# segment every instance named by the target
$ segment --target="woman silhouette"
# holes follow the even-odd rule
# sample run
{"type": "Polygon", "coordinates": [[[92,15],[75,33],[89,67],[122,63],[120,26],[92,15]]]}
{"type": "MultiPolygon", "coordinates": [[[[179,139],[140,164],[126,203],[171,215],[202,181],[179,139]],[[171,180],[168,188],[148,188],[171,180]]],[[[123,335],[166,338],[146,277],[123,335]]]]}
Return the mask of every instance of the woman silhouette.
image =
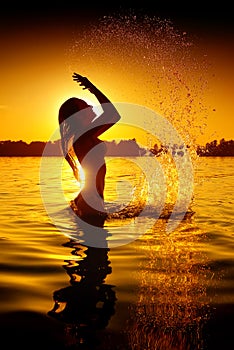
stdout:
{"type": "Polygon", "coordinates": [[[95,226],[97,221],[96,218],[101,217],[105,219],[106,215],[104,207],[104,192],[106,169],[105,159],[106,147],[104,141],[100,140],[99,136],[120,120],[120,115],[114,106],[106,96],[86,78],[74,72],[72,79],[80,84],[84,89],[88,89],[97,99],[101,105],[103,112],[98,117],[94,112],[92,107],[83,100],[75,97],[70,98],[63,103],[59,110],[59,119],[61,138],[61,145],[65,158],[71,167],[77,180],[79,172],[75,158],[76,156],[85,174],[85,185],[73,202],[78,216],[88,222],[95,218],[95,226]]]}

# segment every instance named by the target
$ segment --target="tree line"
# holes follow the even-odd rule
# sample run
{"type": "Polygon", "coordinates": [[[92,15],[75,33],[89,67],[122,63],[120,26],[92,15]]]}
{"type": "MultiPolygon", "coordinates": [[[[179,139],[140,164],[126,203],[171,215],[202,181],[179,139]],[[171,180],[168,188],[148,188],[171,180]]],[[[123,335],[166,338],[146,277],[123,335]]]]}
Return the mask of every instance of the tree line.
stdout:
{"type": "MultiPolygon", "coordinates": [[[[226,141],[223,137],[219,142],[216,140],[214,140],[208,143],[204,146],[199,145],[196,147],[196,151],[198,155],[198,156],[202,157],[207,156],[217,156],[221,157],[226,156],[234,156],[234,140],[230,140],[226,141]]],[[[155,144],[153,148],[150,149],[150,152],[155,155],[158,156],[162,153],[169,153],[173,155],[174,156],[183,156],[185,152],[185,148],[189,148],[189,146],[175,144],[169,146],[167,145],[161,145],[155,144]]]]}
{"type": "Polygon", "coordinates": [[[213,140],[212,142],[206,143],[206,145],[204,146],[198,146],[197,151],[198,155],[201,156],[234,156],[234,140],[230,140],[226,141],[225,140],[223,137],[219,142],[217,140],[213,140]]]}
{"type": "MultiPolygon", "coordinates": [[[[0,141],[0,156],[42,156],[46,145],[46,154],[50,156],[62,156],[62,153],[60,145],[60,140],[44,142],[42,141],[32,141],[31,143],[27,143],[21,140],[19,141],[5,140],[7,141],[0,141]]],[[[153,148],[147,149],[138,145],[135,138],[128,140],[122,140],[118,142],[114,141],[106,141],[107,149],[107,155],[116,156],[141,156],[154,155],[159,156],[163,152],[169,152],[175,155],[183,156],[184,152],[184,145],[174,145],[168,149],[167,146],[159,146],[156,143],[153,148]]],[[[214,140],[208,143],[204,146],[197,146],[197,154],[202,157],[205,156],[234,156],[234,140],[225,141],[223,137],[220,141],[214,140]]]]}
{"type": "MultiPolygon", "coordinates": [[[[44,142],[42,141],[34,141],[29,144],[21,140],[17,141],[5,140],[7,141],[0,141],[0,156],[42,156],[46,146],[46,156],[63,156],[60,144],[60,140],[44,142]]],[[[107,155],[118,156],[142,156],[146,154],[147,150],[143,148],[138,145],[135,138],[128,140],[122,140],[118,142],[115,141],[105,142],[107,147],[107,155]]]]}

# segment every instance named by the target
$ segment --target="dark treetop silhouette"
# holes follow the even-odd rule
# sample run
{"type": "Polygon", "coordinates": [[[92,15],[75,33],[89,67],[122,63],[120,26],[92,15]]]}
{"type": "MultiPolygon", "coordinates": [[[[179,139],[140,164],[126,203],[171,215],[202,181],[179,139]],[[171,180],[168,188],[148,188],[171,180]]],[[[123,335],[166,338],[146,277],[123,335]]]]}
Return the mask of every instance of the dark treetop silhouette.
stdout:
{"type": "Polygon", "coordinates": [[[85,220],[87,220],[93,216],[101,215],[105,217],[104,200],[104,192],[106,169],[105,159],[106,149],[105,143],[99,139],[99,136],[120,120],[120,115],[114,106],[106,96],[86,78],[74,72],[72,79],[80,84],[84,89],[88,89],[97,99],[101,105],[103,111],[101,115],[97,116],[94,112],[92,107],[85,101],[76,97],[71,97],[62,104],[59,110],[59,121],[61,137],[61,145],[65,157],[72,169],[75,177],[78,178],[79,174],[76,161],[71,153],[75,154],[85,174],[85,184],[78,195],[74,202],[77,208],[77,214],[85,220]]]}
{"type": "MultiPolygon", "coordinates": [[[[43,153],[46,146],[46,156],[53,156],[51,157],[63,156],[61,149],[61,140],[59,140],[43,142],[44,141],[33,141],[29,143],[29,144],[21,140],[19,141],[14,141],[8,140],[0,141],[0,157],[19,156],[26,157],[31,156],[35,157],[40,157],[44,155],[43,153]]],[[[110,141],[104,140],[107,148],[106,156],[117,156],[119,157],[124,156],[124,157],[128,156],[133,157],[140,156],[147,156],[148,152],[147,148],[141,147],[138,145],[136,139],[132,138],[133,139],[121,140],[118,141],[114,140],[110,141]]]]}

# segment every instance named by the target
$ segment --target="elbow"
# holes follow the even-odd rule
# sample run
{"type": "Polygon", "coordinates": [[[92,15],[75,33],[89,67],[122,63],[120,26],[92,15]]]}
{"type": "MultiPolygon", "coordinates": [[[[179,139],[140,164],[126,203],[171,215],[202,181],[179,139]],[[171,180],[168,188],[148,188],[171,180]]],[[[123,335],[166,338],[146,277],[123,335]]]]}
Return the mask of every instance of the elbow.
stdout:
{"type": "Polygon", "coordinates": [[[116,123],[121,119],[121,116],[117,113],[115,113],[113,117],[113,122],[116,123]]]}

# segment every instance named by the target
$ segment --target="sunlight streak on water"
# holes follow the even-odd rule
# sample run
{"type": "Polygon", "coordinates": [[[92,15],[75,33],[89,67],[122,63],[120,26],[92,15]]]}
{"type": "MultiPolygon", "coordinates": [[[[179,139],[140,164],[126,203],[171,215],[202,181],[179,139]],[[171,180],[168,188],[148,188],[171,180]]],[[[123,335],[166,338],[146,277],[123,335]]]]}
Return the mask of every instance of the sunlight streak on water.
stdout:
{"type": "MultiPolygon", "coordinates": [[[[131,346],[135,350],[141,350],[146,344],[158,344],[158,349],[173,348],[187,350],[191,344],[197,349],[201,349],[207,340],[207,333],[215,337],[221,330],[225,340],[233,338],[229,323],[234,304],[233,291],[234,270],[233,265],[233,195],[231,191],[233,181],[232,158],[202,158],[196,170],[194,199],[191,207],[196,214],[183,220],[175,231],[169,237],[165,232],[166,218],[159,219],[152,228],[146,232],[144,222],[139,228],[144,233],[139,239],[121,247],[110,249],[109,254],[112,270],[106,279],[106,283],[115,286],[117,300],[116,309],[103,335],[102,342],[109,340],[131,346]],[[113,340],[114,334],[118,334],[118,339],[113,340]],[[128,340],[121,338],[124,333],[128,340]]],[[[4,180],[0,183],[1,201],[1,289],[1,310],[7,312],[27,310],[46,314],[51,309],[53,292],[67,287],[71,288],[69,271],[79,272],[79,264],[87,258],[87,247],[83,247],[77,242],[73,242],[52,224],[41,202],[38,178],[40,162],[40,158],[12,158],[0,159],[3,178],[9,180],[9,187],[4,180]]],[[[116,182],[122,178],[116,174],[117,159],[109,163],[108,185],[106,189],[111,192],[107,196],[116,198],[116,182]]],[[[108,224],[117,234],[122,219],[115,223],[108,224]]],[[[126,194],[120,193],[121,198],[128,200],[126,194]]],[[[130,172],[128,178],[136,184],[130,172]]],[[[68,191],[73,192],[72,184],[68,191]]],[[[86,264],[87,272],[90,265],[86,264]]],[[[217,336],[213,343],[218,341],[217,336]]]]}
{"type": "Polygon", "coordinates": [[[203,349],[203,341],[202,332],[203,328],[210,316],[210,307],[211,299],[207,292],[208,286],[211,287],[214,274],[209,265],[209,257],[197,248],[207,240],[204,234],[190,219],[180,225],[180,228],[175,231],[169,236],[165,234],[165,221],[159,220],[152,230],[147,235],[141,239],[141,245],[137,248],[143,250],[148,259],[147,262],[142,261],[139,265],[138,280],[139,278],[138,293],[138,302],[131,308],[132,318],[129,324],[129,340],[133,348],[139,350],[146,347],[153,349],[173,349],[188,350],[192,348],[197,349],[203,349]]]}

